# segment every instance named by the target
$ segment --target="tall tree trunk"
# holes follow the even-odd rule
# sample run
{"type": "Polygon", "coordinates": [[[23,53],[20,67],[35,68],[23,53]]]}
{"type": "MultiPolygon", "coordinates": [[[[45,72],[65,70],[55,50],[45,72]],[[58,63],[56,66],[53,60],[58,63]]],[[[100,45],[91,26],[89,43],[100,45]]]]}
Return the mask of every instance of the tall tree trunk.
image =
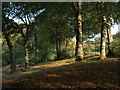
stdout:
{"type": "Polygon", "coordinates": [[[76,60],[79,61],[83,59],[83,53],[84,55],[83,50],[83,42],[82,38],[83,40],[82,31],[82,21],[81,8],[81,2],[77,2],[76,9],[77,9],[76,12],[76,21],[77,25],[76,36],[76,48],[75,52],[76,60]]]}
{"type": "Polygon", "coordinates": [[[28,69],[29,65],[29,61],[28,50],[28,44],[26,40],[25,43],[25,47],[24,45],[25,49],[25,69],[28,69]]]}
{"type": "Polygon", "coordinates": [[[59,40],[59,51],[63,50],[62,49],[61,40],[59,40]]]}
{"type": "Polygon", "coordinates": [[[110,25],[107,27],[107,34],[108,46],[108,55],[107,56],[109,57],[114,55],[112,51],[112,50],[111,46],[110,46],[113,39],[112,37],[110,25]]]}
{"type": "Polygon", "coordinates": [[[102,22],[101,35],[101,40],[100,53],[100,59],[102,59],[106,58],[105,45],[106,47],[106,28],[107,30],[106,25],[106,17],[104,15],[102,18],[102,22]]]}
{"type": "Polygon", "coordinates": [[[29,33],[30,35],[29,31],[29,27],[27,25],[26,33],[25,34],[24,41],[25,53],[25,69],[28,69],[29,65],[29,61],[28,48],[28,43],[29,33]]]}
{"type": "Polygon", "coordinates": [[[65,47],[67,51],[68,46],[68,42],[69,41],[65,40],[65,47]]]}
{"type": "Polygon", "coordinates": [[[11,63],[10,72],[14,72],[16,70],[16,66],[15,61],[13,57],[13,47],[11,42],[10,41],[9,36],[5,36],[5,40],[6,39],[9,50],[10,62],[11,63]]]}
{"type": "Polygon", "coordinates": [[[60,42],[56,41],[56,59],[59,59],[59,43],[60,42]]]}
{"type": "MultiPolygon", "coordinates": [[[[22,35],[24,39],[24,51],[25,51],[25,69],[28,69],[29,66],[29,56],[28,56],[28,38],[29,38],[29,35],[30,33],[29,33],[29,26],[26,26],[27,29],[26,29],[26,32],[23,32],[23,30],[22,30],[22,35]]],[[[23,28],[22,28],[23,29],[23,28]]]]}

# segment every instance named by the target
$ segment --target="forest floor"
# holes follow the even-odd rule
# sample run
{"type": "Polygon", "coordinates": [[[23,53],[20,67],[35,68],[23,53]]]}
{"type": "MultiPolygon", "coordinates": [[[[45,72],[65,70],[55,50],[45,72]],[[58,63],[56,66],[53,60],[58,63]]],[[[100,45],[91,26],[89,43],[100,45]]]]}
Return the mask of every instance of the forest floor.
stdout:
{"type": "Polygon", "coordinates": [[[104,60],[98,60],[96,59],[100,56],[86,56],[84,61],[75,61],[74,62],[75,58],[65,59],[57,61],[53,61],[43,62],[39,64],[36,66],[31,66],[29,69],[25,70],[22,68],[17,68],[17,72],[13,73],[7,73],[8,68],[3,68],[3,73],[2,78],[3,76],[2,85],[3,89],[8,88],[74,88],[78,89],[81,88],[105,88],[120,89],[120,58],[107,58],[104,60]]]}

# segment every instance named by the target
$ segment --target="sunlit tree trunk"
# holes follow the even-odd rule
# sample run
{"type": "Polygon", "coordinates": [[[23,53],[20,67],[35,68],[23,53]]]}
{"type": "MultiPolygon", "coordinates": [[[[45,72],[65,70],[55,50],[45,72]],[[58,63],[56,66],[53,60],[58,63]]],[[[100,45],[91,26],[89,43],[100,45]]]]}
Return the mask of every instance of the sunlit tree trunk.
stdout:
{"type": "Polygon", "coordinates": [[[28,53],[29,55],[28,50],[28,43],[30,35],[31,34],[29,25],[25,24],[24,24],[21,29],[21,33],[24,40],[24,45],[25,59],[25,69],[28,69],[29,65],[29,56],[28,53]]]}
{"type": "Polygon", "coordinates": [[[107,30],[106,25],[106,17],[104,16],[102,17],[102,21],[101,34],[101,40],[100,53],[100,59],[105,59],[106,57],[105,47],[106,45],[106,30],[107,32],[106,28],[107,30]]]}
{"type": "Polygon", "coordinates": [[[9,36],[5,36],[5,40],[6,39],[9,50],[10,61],[11,65],[10,70],[11,68],[10,72],[14,72],[16,70],[16,66],[15,61],[13,57],[13,47],[11,42],[10,41],[9,36]]]}
{"type": "Polygon", "coordinates": [[[23,34],[25,34],[24,37],[24,42],[25,54],[25,69],[28,69],[29,65],[29,57],[28,53],[29,55],[28,50],[28,37],[30,33],[29,34],[29,30],[28,26],[26,26],[27,28],[25,33],[23,34]]]}
{"type": "Polygon", "coordinates": [[[25,69],[27,69],[29,65],[29,61],[28,50],[28,44],[26,40],[25,42],[25,69]]]}
{"type": "Polygon", "coordinates": [[[82,38],[83,40],[82,31],[82,21],[81,8],[81,2],[77,2],[76,7],[77,11],[76,9],[76,21],[77,25],[76,36],[76,48],[75,52],[76,60],[79,61],[83,59],[83,53],[84,55],[83,50],[83,42],[82,38]]]}

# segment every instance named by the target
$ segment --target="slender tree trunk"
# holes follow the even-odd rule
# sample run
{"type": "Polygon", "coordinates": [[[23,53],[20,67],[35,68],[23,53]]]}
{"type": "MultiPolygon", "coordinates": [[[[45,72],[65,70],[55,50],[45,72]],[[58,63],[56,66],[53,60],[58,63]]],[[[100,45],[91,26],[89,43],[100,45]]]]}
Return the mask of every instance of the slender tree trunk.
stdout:
{"type": "Polygon", "coordinates": [[[114,55],[112,51],[111,46],[110,46],[113,39],[112,37],[110,25],[109,27],[108,25],[107,30],[107,34],[108,46],[108,55],[107,56],[109,57],[113,55],[114,55]]]}
{"type": "Polygon", "coordinates": [[[28,69],[29,65],[29,61],[28,48],[28,43],[29,33],[30,35],[29,31],[29,27],[27,25],[26,28],[27,26],[26,32],[22,33],[24,40],[24,45],[25,57],[25,69],[28,69]]]}
{"type": "Polygon", "coordinates": [[[35,64],[39,63],[38,62],[38,44],[37,33],[35,33],[35,64]]]}
{"type": "Polygon", "coordinates": [[[29,61],[28,50],[28,44],[26,40],[25,42],[25,69],[28,69],[29,65],[29,61]]]}
{"type": "Polygon", "coordinates": [[[105,59],[106,57],[105,47],[106,45],[106,17],[104,15],[102,18],[102,22],[101,35],[101,40],[100,53],[100,59],[105,59]]]}
{"type": "Polygon", "coordinates": [[[76,60],[79,61],[83,59],[83,53],[84,55],[83,50],[83,42],[82,38],[83,40],[82,31],[82,21],[81,8],[81,2],[77,2],[76,9],[77,7],[76,14],[76,21],[77,25],[76,36],[76,48],[75,52],[76,60]]]}
{"type": "Polygon", "coordinates": [[[62,49],[61,40],[59,40],[59,51],[63,50],[62,49]]]}
{"type": "Polygon", "coordinates": [[[59,59],[59,43],[60,42],[56,41],[56,59],[59,59]]]}
{"type": "Polygon", "coordinates": [[[9,48],[9,53],[11,66],[10,69],[11,69],[10,72],[14,72],[16,70],[16,66],[15,61],[13,57],[13,47],[11,42],[10,41],[9,36],[5,36],[5,38],[7,42],[7,44],[9,48]]]}
{"type": "Polygon", "coordinates": [[[68,41],[66,39],[65,43],[65,47],[67,51],[68,45],[68,41]]]}

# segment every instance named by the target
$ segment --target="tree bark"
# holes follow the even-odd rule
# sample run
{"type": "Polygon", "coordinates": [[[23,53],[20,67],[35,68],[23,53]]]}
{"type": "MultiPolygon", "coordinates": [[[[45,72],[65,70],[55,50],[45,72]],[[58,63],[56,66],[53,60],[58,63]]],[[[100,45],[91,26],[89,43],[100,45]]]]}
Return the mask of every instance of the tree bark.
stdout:
{"type": "Polygon", "coordinates": [[[108,46],[108,55],[107,56],[109,57],[114,55],[112,51],[112,50],[111,46],[110,46],[113,39],[112,37],[110,25],[107,27],[107,34],[108,46]]]}
{"type": "Polygon", "coordinates": [[[101,34],[101,40],[100,53],[100,59],[105,59],[106,57],[105,47],[106,45],[106,17],[104,16],[102,16],[102,21],[101,34]]]}
{"type": "Polygon", "coordinates": [[[59,51],[63,50],[62,49],[62,47],[61,43],[62,43],[60,39],[58,45],[59,43],[59,51]]]}
{"type": "Polygon", "coordinates": [[[28,50],[28,44],[26,40],[25,42],[25,69],[28,69],[29,65],[29,61],[28,50]]]}
{"type": "Polygon", "coordinates": [[[60,42],[56,41],[56,59],[59,59],[59,43],[60,42]]]}
{"type": "Polygon", "coordinates": [[[82,28],[82,21],[81,8],[81,2],[77,2],[76,9],[77,9],[76,12],[76,21],[77,25],[76,36],[76,48],[75,52],[76,60],[79,61],[83,59],[83,53],[84,55],[83,50],[83,41],[82,28]]]}
{"type": "Polygon", "coordinates": [[[65,47],[67,51],[68,46],[68,42],[69,41],[65,40],[65,47]]]}
{"type": "Polygon", "coordinates": [[[24,39],[24,46],[25,58],[25,69],[28,69],[29,65],[29,61],[28,50],[28,39],[30,35],[29,36],[30,33],[29,28],[30,27],[25,24],[26,28],[26,30],[24,32],[23,29],[25,29],[24,26],[22,26],[21,31],[22,36],[24,39]]]}
{"type": "Polygon", "coordinates": [[[9,54],[10,58],[9,56],[11,65],[10,68],[10,72],[14,72],[16,70],[16,66],[15,61],[13,57],[13,47],[11,42],[9,38],[9,36],[5,36],[5,40],[6,39],[9,50],[9,54]]]}
{"type": "Polygon", "coordinates": [[[29,31],[30,33],[29,29],[30,29],[28,25],[27,27],[24,39],[25,44],[24,42],[25,46],[24,45],[25,49],[25,69],[28,69],[29,67],[29,61],[28,48],[28,39],[30,35],[29,31]]]}

